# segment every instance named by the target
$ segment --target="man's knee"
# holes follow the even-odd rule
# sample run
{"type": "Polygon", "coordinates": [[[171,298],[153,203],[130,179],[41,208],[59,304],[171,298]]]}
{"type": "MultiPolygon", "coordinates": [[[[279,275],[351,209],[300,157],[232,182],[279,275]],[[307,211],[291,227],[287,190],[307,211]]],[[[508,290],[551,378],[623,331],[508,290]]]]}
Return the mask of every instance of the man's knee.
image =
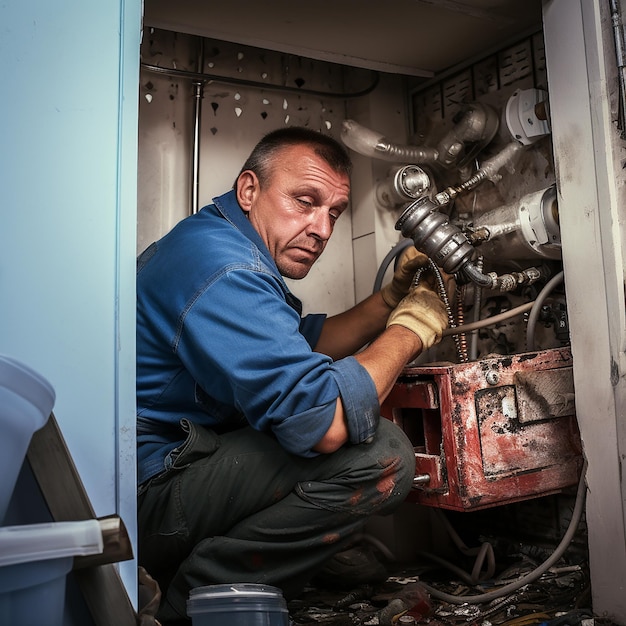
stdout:
{"type": "Polygon", "coordinates": [[[379,477],[376,483],[376,489],[381,498],[377,498],[378,506],[377,513],[389,513],[405,500],[412,487],[415,474],[415,455],[413,446],[407,436],[397,425],[386,419],[381,419],[376,439],[376,446],[377,462],[380,469],[379,477]]]}
{"type": "Polygon", "coordinates": [[[381,419],[376,435],[371,442],[343,448],[327,457],[321,456],[315,462],[322,471],[316,473],[316,477],[299,483],[295,491],[302,499],[324,509],[343,513],[348,516],[368,516],[375,513],[387,513],[394,509],[405,499],[411,488],[415,472],[415,458],[413,448],[408,438],[400,428],[386,419],[381,419]]]}

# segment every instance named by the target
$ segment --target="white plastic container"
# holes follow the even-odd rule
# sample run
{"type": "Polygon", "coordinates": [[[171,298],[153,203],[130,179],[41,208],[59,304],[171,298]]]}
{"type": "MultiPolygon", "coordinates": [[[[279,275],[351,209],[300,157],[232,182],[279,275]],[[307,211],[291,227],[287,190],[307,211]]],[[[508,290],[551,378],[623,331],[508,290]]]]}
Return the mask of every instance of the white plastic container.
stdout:
{"type": "Polygon", "coordinates": [[[4,527],[0,528],[0,624],[14,626],[63,626],[66,581],[67,575],[72,568],[74,556],[100,553],[103,549],[103,539],[99,521],[94,519],[84,521],[51,523],[4,527]]]}
{"type": "Polygon", "coordinates": [[[44,426],[52,410],[55,400],[55,392],[48,381],[23,363],[4,355],[0,355],[0,434],[0,478],[0,524],[4,520],[7,508],[10,500],[33,433],[44,426]]]}

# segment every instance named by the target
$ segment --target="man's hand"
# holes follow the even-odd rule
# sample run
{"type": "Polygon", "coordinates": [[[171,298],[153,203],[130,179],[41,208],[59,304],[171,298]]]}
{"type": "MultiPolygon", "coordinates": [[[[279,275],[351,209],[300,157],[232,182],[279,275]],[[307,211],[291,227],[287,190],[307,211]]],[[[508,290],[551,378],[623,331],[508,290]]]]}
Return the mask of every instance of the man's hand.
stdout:
{"type": "Polygon", "coordinates": [[[408,293],[410,289],[414,276],[418,269],[427,265],[429,261],[428,257],[424,254],[420,252],[413,246],[409,246],[403,252],[395,270],[393,277],[390,283],[381,288],[380,293],[387,305],[391,308],[395,308],[408,293]]]}
{"type": "Polygon", "coordinates": [[[422,350],[426,350],[441,340],[443,331],[448,325],[448,318],[445,303],[425,280],[417,286],[410,289],[408,293],[391,313],[387,322],[387,327],[394,325],[400,325],[410,330],[420,338],[423,346],[422,350]]]}

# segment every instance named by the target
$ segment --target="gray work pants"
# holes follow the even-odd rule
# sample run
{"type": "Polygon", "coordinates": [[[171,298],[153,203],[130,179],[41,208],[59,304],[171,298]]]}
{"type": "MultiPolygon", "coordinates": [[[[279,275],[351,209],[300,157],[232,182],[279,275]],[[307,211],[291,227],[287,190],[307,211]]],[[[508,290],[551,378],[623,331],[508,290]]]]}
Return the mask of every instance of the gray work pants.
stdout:
{"type": "Polygon", "coordinates": [[[269,435],[247,428],[219,435],[210,430],[191,425],[189,435],[171,470],[151,481],[138,499],[139,562],[160,584],[164,596],[158,618],[165,623],[185,619],[189,589],[212,584],[246,582],[270,584],[281,588],[287,598],[295,596],[327,559],[348,543],[351,535],[362,527],[370,515],[389,513],[404,500],[411,487],[415,469],[414,449],[405,434],[389,420],[382,419],[373,443],[344,447],[332,454],[303,458],[289,454],[269,435]]]}

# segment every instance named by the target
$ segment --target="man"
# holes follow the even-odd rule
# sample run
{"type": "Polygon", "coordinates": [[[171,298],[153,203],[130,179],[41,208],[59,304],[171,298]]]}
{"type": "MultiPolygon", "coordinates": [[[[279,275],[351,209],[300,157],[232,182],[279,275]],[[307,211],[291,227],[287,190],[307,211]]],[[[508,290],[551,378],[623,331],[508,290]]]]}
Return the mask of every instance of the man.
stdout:
{"type": "Polygon", "coordinates": [[[301,316],[301,304],[290,292],[282,278],[303,279],[323,251],[337,221],[349,204],[350,159],[342,146],[329,137],[304,128],[284,128],[264,137],[244,164],[232,190],[181,223],[139,257],[137,285],[137,375],[139,494],[139,561],[159,583],[164,596],[158,616],[165,624],[184,623],[189,589],[216,583],[256,582],[279,586],[288,597],[298,593],[307,580],[363,526],[370,514],[390,512],[408,495],[415,469],[413,448],[403,432],[388,420],[379,420],[379,407],[405,364],[440,338],[447,321],[444,304],[426,283],[411,289],[412,275],[425,260],[417,254],[398,269],[391,283],[349,311],[327,319],[321,315],[301,316]]]}

